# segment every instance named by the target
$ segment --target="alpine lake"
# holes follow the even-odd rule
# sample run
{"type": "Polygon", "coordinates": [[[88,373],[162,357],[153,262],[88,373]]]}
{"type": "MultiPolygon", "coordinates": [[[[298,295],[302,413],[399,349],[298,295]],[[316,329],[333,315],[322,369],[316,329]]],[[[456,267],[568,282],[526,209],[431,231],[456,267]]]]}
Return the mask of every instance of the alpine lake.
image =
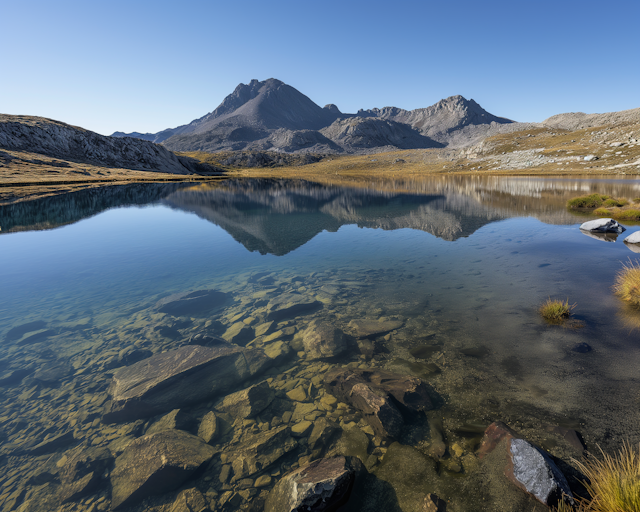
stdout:
{"type": "Polygon", "coordinates": [[[479,453],[486,427],[499,420],[551,456],[578,495],[580,475],[575,464],[585,453],[616,452],[624,441],[640,442],[640,313],[626,307],[612,292],[615,275],[637,255],[621,240],[640,227],[628,222],[622,236],[585,236],[578,225],[595,217],[566,209],[567,199],[596,192],[630,200],[640,196],[640,181],[608,177],[440,176],[410,179],[321,183],[299,180],[231,179],[210,183],[119,185],[0,205],[0,510],[7,511],[274,511],[273,489],[285,476],[313,462],[342,455],[360,471],[341,502],[344,511],[545,511],[547,507],[508,480],[501,457],[479,453]],[[549,296],[575,303],[571,318],[559,326],[544,322],[538,308],[549,296]],[[366,404],[355,399],[348,379],[373,393],[366,404]]]}

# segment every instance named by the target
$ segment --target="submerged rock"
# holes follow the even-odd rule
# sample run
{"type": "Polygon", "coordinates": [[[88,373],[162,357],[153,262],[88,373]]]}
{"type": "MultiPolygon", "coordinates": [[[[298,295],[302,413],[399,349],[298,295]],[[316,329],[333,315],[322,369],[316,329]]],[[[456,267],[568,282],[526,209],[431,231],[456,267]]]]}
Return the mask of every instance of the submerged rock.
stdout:
{"type": "Polygon", "coordinates": [[[604,218],[586,222],[580,225],[580,229],[584,231],[595,232],[604,232],[621,233],[625,231],[626,229],[613,219],[609,218],[604,218]]]}
{"type": "Polygon", "coordinates": [[[245,438],[240,446],[235,450],[226,453],[224,462],[230,462],[234,472],[233,482],[253,475],[263,470],[296,447],[297,443],[291,436],[290,430],[288,426],[285,425],[245,438]]]}
{"type": "Polygon", "coordinates": [[[145,433],[147,435],[173,429],[188,431],[194,426],[194,420],[190,415],[179,409],[175,409],[156,421],[149,427],[145,433]]]}
{"type": "Polygon", "coordinates": [[[12,341],[17,340],[21,338],[26,334],[30,332],[42,330],[46,328],[46,322],[40,320],[19,325],[10,329],[5,335],[5,339],[8,341],[12,341]]]}
{"type": "Polygon", "coordinates": [[[298,469],[284,476],[270,492],[265,504],[265,512],[295,512],[299,511],[320,512],[332,512],[336,510],[347,502],[357,477],[366,471],[358,458],[338,456],[330,459],[320,459],[298,469]]]}
{"type": "Polygon", "coordinates": [[[196,470],[213,457],[215,450],[198,437],[178,430],[169,430],[141,437],[132,441],[120,456],[116,459],[115,468],[111,474],[112,492],[112,510],[129,506],[150,496],[164,493],[180,487],[196,470]]]}
{"type": "Polygon", "coordinates": [[[66,461],[59,473],[61,483],[60,498],[63,503],[70,501],[74,501],[83,496],[91,493],[99,486],[104,472],[111,463],[113,457],[108,449],[104,448],[90,447],[83,446],[73,450],[65,454],[66,461]]]}
{"type": "Polygon", "coordinates": [[[219,407],[220,410],[227,412],[236,418],[248,419],[254,417],[268,407],[273,400],[275,396],[274,392],[266,381],[260,383],[243,390],[227,395],[219,407]]]}
{"type": "Polygon", "coordinates": [[[268,316],[268,320],[280,321],[311,313],[318,310],[322,307],[322,303],[313,298],[297,293],[283,293],[272,299],[267,303],[268,316]]]}
{"type": "Polygon", "coordinates": [[[164,298],[157,302],[156,305],[158,312],[169,314],[173,316],[192,316],[197,317],[223,306],[231,301],[231,295],[227,293],[221,292],[214,290],[198,290],[193,292],[177,293],[164,298]]]}
{"type": "Polygon", "coordinates": [[[198,436],[202,438],[206,443],[210,443],[216,439],[219,434],[218,423],[217,417],[213,411],[209,411],[202,419],[199,426],[198,431],[198,436]]]}
{"type": "Polygon", "coordinates": [[[205,512],[210,510],[203,495],[197,488],[191,488],[183,491],[178,495],[170,511],[171,512],[205,512]]]}
{"type": "Polygon", "coordinates": [[[361,319],[354,319],[350,321],[347,327],[350,333],[357,338],[363,338],[380,335],[399,328],[403,325],[403,322],[396,320],[381,321],[376,319],[365,318],[361,319]]]}
{"type": "Polygon", "coordinates": [[[364,414],[366,419],[377,433],[382,436],[397,437],[404,424],[404,420],[399,408],[414,412],[430,410],[434,408],[426,384],[416,377],[405,376],[383,371],[355,370],[338,368],[326,374],[324,380],[325,386],[330,394],[345,402],[349,403],[364,414]]]}
{"type": "Polygon", "coordinates": [[[195,345],[188,345],[146,359],[130,366],[118,369],[114,374],[109,390],[112,399],[103,417],[104,422],[124,422],[155,415],[198,402],[226,392],[251,377],[255,376],[263,371],[271,364],[271,360],[260,350],[249,350],[229,345],[206,347],[195,345]]]}
{"type": "Polygon", "coordinates": [[[303,334],[303,342],[307,358],[312,359],[330,358],[338,355],[344,352],[347,348],[345,337],[343,332],[328,321],[319,321],[313,320],[303,334]]]}

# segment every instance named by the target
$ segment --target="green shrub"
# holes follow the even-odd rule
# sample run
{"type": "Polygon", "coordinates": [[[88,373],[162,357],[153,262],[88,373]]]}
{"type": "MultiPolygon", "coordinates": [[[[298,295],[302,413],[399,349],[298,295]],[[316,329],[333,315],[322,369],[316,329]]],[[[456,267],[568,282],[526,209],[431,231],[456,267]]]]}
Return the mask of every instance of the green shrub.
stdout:
{"type": "Polygon", "coordinates": [[[624,220],[633,221],[640,220],[640,210],[636,209],[627,209],[625,210],[621,210],[613,212],[609,212],[614,219],[620,220],[624,220]]]}
{"type": "Polygon", "coordinates": [[[623,199],[617,199],[609,198],[604,201],[603,205],[606,207],[620,207],[625,206],[629,202],[623,199]]]}
{"type": "Polygon", "coordinates": [[[574,198],[568,201],[567,206],[570,208],[596,208],[602,205],[605,200],[609,199],[609,196],[601,195],[596,193],[586,196],[582,196],[574,198]]]}

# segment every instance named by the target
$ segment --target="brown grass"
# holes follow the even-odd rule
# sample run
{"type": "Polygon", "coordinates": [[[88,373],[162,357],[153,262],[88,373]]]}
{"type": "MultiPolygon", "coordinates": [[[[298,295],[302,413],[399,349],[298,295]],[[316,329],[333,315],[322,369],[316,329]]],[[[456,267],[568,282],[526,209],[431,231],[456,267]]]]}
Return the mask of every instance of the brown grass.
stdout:
{"type": "Polygon", "coordinates": [[[640,308],[640,264],[639,264],[630,260],[628,265],[623,265],[623,268],[617,273],[613,289],[616,295],[617,295],[624,301],[636,308],[640,308]]]}

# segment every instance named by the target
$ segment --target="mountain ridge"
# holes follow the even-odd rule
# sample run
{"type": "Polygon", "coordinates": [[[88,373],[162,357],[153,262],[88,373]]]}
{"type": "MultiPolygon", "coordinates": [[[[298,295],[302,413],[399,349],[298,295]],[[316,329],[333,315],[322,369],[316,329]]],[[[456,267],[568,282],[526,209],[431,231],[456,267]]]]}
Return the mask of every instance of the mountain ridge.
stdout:
{"type": "Polygon", "coordinates": [[[255,79],[246,84],[239,84],[213,111],[187,124],[150,134],[114,132],[113,137],[130,136],[162,144],[172,151],[203,151],[240,150],[277,151],[291,153],[342,153],[353,154],[386,151],[398,149],[417,149],[472,144],[491,131],[495,132],[500,125],[515,124],[512,120],[496,116],[486,111],[476,102],[457,95],[443,99],[429,107],[412,110],[390,107],[360,110],[355,114],[342,113],[336,105],[328,104],[322,108],[296,89],[275,78],[271,78],[261,82],[255,79]]]}

